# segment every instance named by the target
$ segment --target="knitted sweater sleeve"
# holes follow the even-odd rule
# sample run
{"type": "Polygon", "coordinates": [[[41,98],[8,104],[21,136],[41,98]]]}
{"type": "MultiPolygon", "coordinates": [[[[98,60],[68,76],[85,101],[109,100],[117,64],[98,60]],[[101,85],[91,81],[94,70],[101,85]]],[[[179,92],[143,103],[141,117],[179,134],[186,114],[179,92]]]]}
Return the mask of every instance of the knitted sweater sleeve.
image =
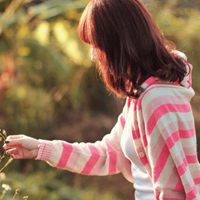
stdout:
{"type": "Polygon", "coordinates": [[[196,139],[193,115],[189,101],[193,95],[194,91],[177,86],[165,87],[161,87],[158,85],[146,93],[141,100],[141,109],[138,115],[140,119],[140,124],[139,124],[142,137],[143,146],[150,166],[150,174],[154,187],[157,200],[162,200],[166,199],[171,200],[175,200],[196,199],[197,191],[194,180],[199,180],[199,167],[196,149],[196,139]]]}
{"type": "Polygon", "coordinates": [[[39,151],[36,160],[43,160],[50,164],[51,166],[59,168],[68,170],[74,172],[89,175],[107,175],[119,173],[121,172],[130,182],[134,182],[133,181],[130,168],[130,163],[124,156],[121,149],[120,142],[121,136],[125,122],[125,118],[127,110],[127,106],[125,106],[122,113],[119,115],[117,123],[109,134],[105,135],[101,141],[97,141],[94,143],[70,143],[65,141],[55,140],[54,141],[40,140],[39,151]]]}

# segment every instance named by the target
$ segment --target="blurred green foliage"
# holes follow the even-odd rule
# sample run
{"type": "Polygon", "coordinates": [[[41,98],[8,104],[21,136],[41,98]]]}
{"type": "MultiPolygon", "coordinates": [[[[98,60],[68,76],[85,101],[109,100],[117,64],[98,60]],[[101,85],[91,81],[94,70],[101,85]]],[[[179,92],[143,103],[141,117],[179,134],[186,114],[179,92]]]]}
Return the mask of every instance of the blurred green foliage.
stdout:
{"type": "MultiPolygon", "coordinates": [[[[107,91],[90,60],[90,48],[79,40],[77,28],[79,19],[88,0],[68,0],[44,1],[41,5],[29,0],[23,1],[0,0],[0,108],[0,127],[7,130],[9,134],[23,133],[37,138],[56,139],[62,139],[70,141],[94,141],[100,138],[112,128],[123,105],[123,100],[117,99],[107,91]]],[[[115,176],[96,178],[77,175],[64,171],[53,169],[45,163],[25,160],[21,161],[14,161],[5,171],[8,176],[8,183],[13,176],[12,187],[21,189],[23,196],[28,195],[30,199],[68,200],[97,199],[111,200],[126,199],[133,199],[133,192],[132,185],[127,183],[121,176],[115,176]]],[[[200,66],[200,37],[199,33],[200,21],[200,4],[194,0],[189,1],[169,0],[148,0],[144,2],[153,15],[166,37],[177,45],[177,49],[186,53],[189,62],[194,65],[193,74],[193,85],[196,95],[192,101],[197,130],[197,138],[200,139],[200,90],[199,86],[200,66]]]]}
{"type": "MultiPolygon", "coordinates": [[[[20,195],[16,196],[14,200],[20,200],[22,199],[21,195],[30,197],[28,199],[38,200],[42,200],[46,199],[51,200],[86,200],[84,199],[91,200],[107,200],[112,199],[121,200],[112,191],[108,191],[102,192],[97,190],[99,189],[92,186],[86,190],[83,188],[76,188],[71,185],[66,185],[63,180],[58,180],[55,172],[51,170],[49,170],[44,174],[43,172],[39,171],[35,173],[28,175],[28,179],[25,175],[19,176],[20,175],[15,173],[11,173],[8,175],[12,175],[12,179],[13,185],[11,182],[10,186],[14,185],[14,187],[20,188],[20,195]],[[22,181],[16,181],[20,179],[22,181]],[[51,181],[48,180],[51,179],[51,181]]],[[[11,199],[13,193],[14,192],[10,191],[6,194],[6,199],[11,199]]]]}

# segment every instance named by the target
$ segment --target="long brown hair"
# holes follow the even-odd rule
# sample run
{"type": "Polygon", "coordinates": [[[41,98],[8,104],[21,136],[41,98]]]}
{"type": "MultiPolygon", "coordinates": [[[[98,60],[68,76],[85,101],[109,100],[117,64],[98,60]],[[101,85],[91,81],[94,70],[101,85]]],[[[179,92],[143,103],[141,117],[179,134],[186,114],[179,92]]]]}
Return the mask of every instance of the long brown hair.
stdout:
{"type": "Polygon", "coordinates": [[[148,77],[153,76],[165,81],[170,82],[182,81],[186,73],[185,65],[179,57],[174,52],[175,47],[172,43],[166,40],[159,28],[141,0],[92,0],[86,7],[81,18],[79,26],[79,35],[81,40],[94,46],[98,50],[97,55],[100,62],[100,70],[107,86],[113,91],[121,96],[138,98],[142,91],[141,85],[148,77]]]}

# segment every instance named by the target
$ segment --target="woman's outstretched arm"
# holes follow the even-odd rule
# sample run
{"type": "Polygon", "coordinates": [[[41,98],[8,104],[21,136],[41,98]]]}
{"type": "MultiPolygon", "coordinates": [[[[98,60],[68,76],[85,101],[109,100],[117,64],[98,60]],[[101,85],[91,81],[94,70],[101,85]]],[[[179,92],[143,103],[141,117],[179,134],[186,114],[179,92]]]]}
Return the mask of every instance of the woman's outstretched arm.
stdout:
{"type": "Polygon", "coordinates": [[[122,151],[120,143],[123,130],[126,118],[127,106],[125,106],[122,113],[119,115],[117,123],[109,134],[105,135],[103,139],[94,143],[83,143],[85,142],[77,143],[70,143],[65,141],[59,140],[47,141],[49,140],[39,140],[23,135],[9,136],[3,148],[6,149],[8,154],[12,155],[14,159],[29,159],[33,158],[37,160],[41,160],[45,161],[52,166],[55,167],[71,171],[78,173],[90,175],[107,175],[119,173],[121,172],[129,181],[133,182],[133,178],[131,172],[130,162],[125,157],[122,151]]]}

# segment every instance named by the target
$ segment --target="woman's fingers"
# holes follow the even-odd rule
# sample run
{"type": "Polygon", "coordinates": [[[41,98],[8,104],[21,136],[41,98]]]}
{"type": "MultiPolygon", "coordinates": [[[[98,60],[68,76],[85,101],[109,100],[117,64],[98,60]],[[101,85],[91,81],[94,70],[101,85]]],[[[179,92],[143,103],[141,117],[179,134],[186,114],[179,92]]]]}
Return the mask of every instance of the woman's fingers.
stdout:
{"type": "Polygon", "coordinates": [[[23,159],[27,157],[24,157],[24,152],[27,150],[24,150],[24,149],[20,147],[15,147],[17,148],[10,149],[6,151],[7,156],[8,155],[10,155],[15,159],[23,159]]]}
{"type": "Polygon", "coordinates": [[[17,149],[11,149],[7,151],[7,154],[10,155],[15,159],[32,159],[37,157],[37,155],[38,151],[36,150],[29,150],[19,147],[15,148],[17,149]]]}
{"type": "Polygon", "coordinates": [[[3,147],[5,149],[13,148],[22,144],[22,139],[14,139],[12,140],[8,141],[10,140],[5,141],[5,143],[3,147]]]}
{"type": "Polygon", "coordinates": [[[10,149],[6,151],[6,153],[7,155],[16,154],[18,153],[18,151],[15,147],[14,149],[10,149]]]}
{"type": "Polygon", "coordinates": [[[23,154],[16,148],[12,149],[10,149],[6,151],[7,156],[8,155],[11,155],[13,157],[11,158],[18,159],[23,159],[23,155],[22,157],[23,154]]]}
{"type": "Polygon", "coordinates": [[[11,135],[7,137],[6,141],[9,141],[15,139],[19,139],[24,137],[24,135],[11,135]]]}

